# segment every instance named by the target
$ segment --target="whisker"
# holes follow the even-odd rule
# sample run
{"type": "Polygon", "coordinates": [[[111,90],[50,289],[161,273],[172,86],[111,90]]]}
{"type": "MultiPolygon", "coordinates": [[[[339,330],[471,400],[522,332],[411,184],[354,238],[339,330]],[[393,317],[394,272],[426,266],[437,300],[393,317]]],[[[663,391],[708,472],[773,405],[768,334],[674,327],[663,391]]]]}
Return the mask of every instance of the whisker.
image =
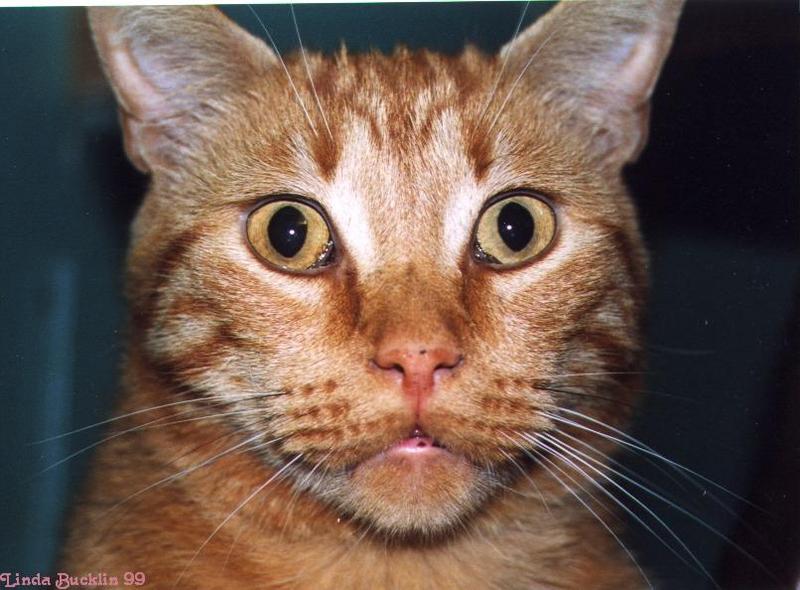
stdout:
{"type": "Polygon", "coordinates": [[[223,520],[197,549],[175,582],[173,588],[177,587],[183,577],[202,551],[219,531],[257,495],[262,491],[270,484],[284,473],[296,462],[302,457],[302,454],[298,454],[293,459],[288,462],[251,493],[232,511],[223,520]]]}
{"type": "Polygon", "coordinates": [[[522,79],[527,70],[541,51],[548,43],[558,29],[554,29],[547,37],[537,48],[530,57],[513,83],[501,105],[497,111],[487,131],[487,134],[493,129],[503,111],[517,86],[522,79]]]}
{"type": "Polygon", "coordinates": [[[286,395],[285,391],[284,392],[264,393],[248,395],[243,397],[237,397],[233,399],[226,395],[214,396],[210,396],[203,398],[181,400],[140,409],[116,416],[57,435],[28,443],[31,445],[37,445],[52,441],[112,423],[127,418],[145,413],[176,406],[181,405],[197,403],[213,403],[215,399],[233,401],[239,401],[256,398],[265,397],[272,397],[286,395]]]}
{"type": "Polygon", "coordinates": [[[296,87],[284,60],[280,53],[272,36],[256,11],[249,3],[248,7],[256,19],[266,35],[275,52],[276,56],[280,63],[297,100],[298,104],[301,108],[310,127],[315,135],[318,135],[317,130],[303,101],[296,87]]]}
{"type": "MultiPolygon", "coordinates": [[[[544,448],[558,455],[573,466],[578,472],[584,473],[583,469],[566,457],[565,453],[587,467],[617,489],[634,502],[659,524],[680,546],[699,569],[718,589],[719,587],[713,577],[695,554],[673,529],[651,509],[639,499],[606,474],[583,459],[567,445],[547,434],[536,435],[536,440],[544,448]],[[558,449],[553,448],[554,444],[558,449]]],[[[636,520],[641,524],[681,560],[686,563],[677,551],[640,518],[635,516],[636,520]]],[[[634,517],[634,513],[621,502],[617,501],[618,505],[634,517]]],[[[612,494],[601,485],[600,490],[617,500],[612,494]]]]}
{"type": "MultiPolygon", "coordinates": [[[[92,443],[72,453],[37,472],[32,478],[36,478],[74,458],[100,445],[122,436],[143,428],[142,424],[134,427],[115,433],[100,440],[92,443]]],[[[168,419],[170,416],[163,416],[154,420],[147,422],[144,426],[150,425],[168,419]]]]}
{"type": "Polygon", "coordinates": [[[590,399],[597,399],[633,408],[637,407],[637,404],[606,396],[579,391],[571,390],[544,385],[538,382],[531,384],[535,389],[568,395],[570,395],[590,399]]]}
{"type": "MultiPolygon", "coordinates": [[[[549,418],[595,434],[641,453],[648,455],[666,463],[684,476],[689,474],[718,489],[732,497],[768,515],[767,511],[716,482],[685,466],[664,456],[637,439],[626,433],[592,417],[576,411],[561,407],[560,411],[582,418],[610,430],[619,436],[610,435],[576,422],[549,412],[541,412],[549,418]]],[[[686,479],[696,485],[690,477],[686,479]]]]}
{"type": "MultiPolygon", "coordinates": [[[[679,512],[694,522],[707,530],[722,541],[738,551],[766,572],[771,573],[760,561],[738,544],[733,541],[726,535],[707,523],[701,518],[655,491],[643,485],[615,469],[560,441],[550,434],[543,433],[541,436],[564,450],[579,460],[573,453],[583,456],[587,460],[606,468],[610,471],[624,480],[640,489],[649,495],[663,502],[673,509],[679,512]]],[[[607,476],[603,476],[617,487],[621,487],[607,476]]],[[[590,467],[585,461],[580,461],[590,467]]]]}
{"type": "MultiPolygon", "coordinates": [[[[33,477],[34,479],[72,459],[101,445],[128,434],[191,422],[214,419],[221,417],[235,415],[240,415],[254,413],[262,413],[263,409],[241,410],[211,414],[197,417],[178,420],[166,421],[175,416],[165,416],[149,421],[144,424],[134,426],[121,431],[115,432],[76,451],[37,472],[33,477]]],[[[181,412],[179,416],[196,410],[192,409],[187,412],[181,412]]]]}
{"type": "Polygon", "coordinates": [[[517,40],[521,27],[530,4],[530,0],[527,0],[524,6],[511,40],[507,46],[509,50],[505,55],[499,72],[495,79],[491,90],[483,104],[477,119],[478,123],[482,121],[485,114],[495,95],[507,65],[511,53],[510,49],[517,40]]]}
{"type": "Polygon", "coordinates": [[[675,347],[671,347],[653,344],[649,344],[647,348],[655,352],[689,356],[706,356],[715,354],[718,352],[713,349],[692,349],[675,347]]]}
{"type": "Polygon", "coordinates": [[[227,553],[224,561],[220,569],[222,572],[226,572],[231,557],[240,537],[245,530],[243,526],[236,534],[233,540],[227,553]]]}
{"type": "Polygon", "coordinates": [[[517,443],[520,448],[534,460],[539,465],[544,469],[595,518],[610,535],[627,555],[638,571],[650,590],[654,590],[654,586],[632,553],[619,536],[599,515],[595,510],[555,473],[552,469],[548,468],[543,461],[545,461],[555,468],[582,488],[573,478],[566,473],[542,453],[534,449],[527,450],[522,444],[517,443]]]}
{"type": "MultiPolygon", "coordinates": [[[[280,537],[281,543],[293,509],[299,494],[299,489],[311,476],[316,469],[321,465],[323,461],[327,459],[333,451],[331,450],[318,462],[314,465],[309,473],[299,482],[295,486],[286,510],[286,514],[280,537]]],[[[228,551],[221,571],[225,571],[232,555],[233,551],[237,544],[241,535],[244,531],[244,528],[241,528],[234,538],[228,551]]],[[[258,521],[258,526],[262,526],[266,515],[266,511],[258,521]]],[[[264,503],[265,498],[262,498],[260,502],[264,503]]]]}
{"type": "Polygon", "coordinates": [[[199,421],[214,419],[229,416],[253,414],[263,414],[264,410],[261,408],[254,408],[252,409],[239,409],[227,412],[223,412],[211,414],[168,422],[154,426],[142,426],[137,429],[139,430],[151,430],[151,429],[199,421]]]}
{"type": "MultiPolygon", "coordinates": [[[[638,474],[632,469],[628,467],[608,454],[601,451],[589,443],[561,430],[555,429],[560,435],[568,438],[572,441],[595,453],[604,459],[605,463],[615,465],[620,469],[635,479],[666,495],[668,492],[654,482],[638,474]]],[[[644,458],[651,466],[673,482],[683,490],[687,489],[685,485],[676,479],[673,475],[660,465],[645,456],[644,458]]]]}
{"type": "MultiPolygon", "coordinates": [[[[543,494],[538,486],[533,479],[513,457],[503,449],[499,449],[500,451],[531,484],[538,495],[547,512],[552,515],[550,508],[543,494]]],[[[506,433],[501,433],[505,436],[510,439],[510,438],[506,433]]]]}
{"type": "Polygon", "coordinates": [[[720,490],[735,499],[746,504],[763,513],[768,514],[765,509],[738,495],[721,485],[681,464],[667,458],[633,437],[608,425],[604,426],[636,442],[629,442],[617,437],[600,432],[570,420],[553,418],[553,419],[573,426],[619,444],[625,448],[637,452],[650,464],[668,477],[671,481],[677,481],[660,468],[653,458],[663,462],[686,481],[700,491],[704,497],[707,497],[727,513],[733,516],[738,516],[738,512],[731,508],[723,501],[694,478],[706,483],[720,490]]]}
{"type": "Polygon", "coordinates": [[[355,550],[358,546],[369,533],[371,529],[370,525],[360,526],[361,533],[351,545],[342,547],[341,552],[330,556],[330,559],[314,563],[309,562],[307,565],[303,564],[299,570],[287,583],[292,582],[296,585],[299,580],[306,576],[308,571],[317,572],[331,571],[335,565],[347,557],[351,552],[355,550]]]}
{"type": "Polygon", "coordinates": [[[311,468],[299,481],[297,481],[292,492],[288,505],[285,510],[285,514],[284,523],[281,532],[280,538],[282,540],[288,526],[295,505],[303,488],[313,476],[315,472],[330,456],[333,452],[332,448],[317,462],[311,468]]]}
{"type": "MultiPolygon", "coordinates": [[[[557,380],[563,377],[580,376],[579,374],[573,375],[551,376],[533,382],[535,388],[556,392],[590,398],[601,399],[635,407],[635,404],[631,404],[617,399],[604,396],[571,390],[567,390],[550,386],[550,380],[557,380]]],[[[677,400],[687,403],[697,404],[698,400],[685,396],[650,390],[636,390],[636,393],[641,393],[650,396],[660,397],[677,400]]],[[[599,373],[596,375],[616,375],[635,374],[637,373],[599,373]]]]}
{"type": "MultiPolygon", "coordinates": [[[[106,530],[102,538],[116,530],[119,523],[124,517],[124,513],[121,513],[115,520],[111,521],[106,517],[114,510],[130,499],[126,499],[99,514],[98,516],[93,517],[93,521],[99,524],[104,524],[106,530]]],[[[203,442],[174,456],[164,465],[173,465],[182,458],[194,453],[207,446],[215,444],[222,440],[238,434],[238,431],[232,431],[203,442]]]]}
{"type": "MultiPolygon", "coordinates": [[[[250,443],[257,439],[263,437],[260,433],[204,460],[197,464],[172,475],[163,478],[151,484],[128,496],[114,505],[102,514],[104,517],[131,500],[157,487],[171,482],[184,477],[198,470],[215,462],[221,458],[250,443]]],[[[269,442],[275,442],[281,439],[279,438],[269,442]]]]}
{"type": "Polygon", "coordinates": [[[594,372],[572,373],[565,373],[546,377],[546,379],[557,379],[574,377],[593,376],[617,376],[640,375],[647,375],[647,371],[598,371],[594,372]]]}
{"type": "MultiPolygon", "coordinates": [[[[584,495],[588,497],[609,514],[613,514],[613,512],[606,503],[601,500],[582,484],[574,479],[566,473],[561,472],[572,481],[584,495]]],[[[520,448],[524,454],[538,463],[540,463],[529,452],[535,449],[529,449],[518,441],[516,441],[507,435],[504,435],[514,444],[520,448]]],[[[536,441],[519,432],[514,431],[513,434],[535,445],[539,444],[536,441]]],[[[587,478],[593,483],[597,483],[590,479],[592,478],[587,478]]]]}
{"type": "Polygon", "coordinates": [[[323,120],[328,136],[333,143],[333,136],[327,119],[322,108],[321,104],[314,82],[307,59],[307,55],[303,45],[293,3],[289,2],[290,10],[303,61],[308,79],[311,85],[312,90],[318,110],[323,120]]]}
{"type": "MultiPolygon", "coordinates": [[[[591,482],[605,495],[611,499],[614,503],[662,544],[679,560],[688,567],[692,568],[702,573],[716,585],[714,580],[701,564],[689,563],[686,558],[635,512],[604,486],[590,476],[579,466],[562,453],[546,444],[541,442],[543,448],[558,458],[582,476],[586,478],[591,482]]],[[[677,535],[671,534],[691,557],[698,561],[677,535]]],[[[662,527],[666,528],[668,532],[673,533],[665,523],[661,522],[662,527]]],[[[639,504],[646,509],[646,507],[640,501],[639,504]]],[[[657,516],[652,515],[657,521],[659,520],[657,516]]]]}
{"type": "MultiPolygon", "coordinates": [[[[275,442],[280,439],[275,440],[270,440],[264,441],[247,448],[246,451],[259,451],[267,447],[275,442]]],[[[287,437],[282,437],[285,438],[287,437]]]]}

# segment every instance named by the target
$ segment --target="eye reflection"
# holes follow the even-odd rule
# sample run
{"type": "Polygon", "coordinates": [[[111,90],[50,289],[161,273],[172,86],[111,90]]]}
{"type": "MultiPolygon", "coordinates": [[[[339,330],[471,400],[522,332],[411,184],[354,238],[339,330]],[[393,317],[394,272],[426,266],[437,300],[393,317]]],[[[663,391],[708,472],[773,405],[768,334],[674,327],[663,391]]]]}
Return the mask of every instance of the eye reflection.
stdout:
{"type": "Polygon", "coordinates": [[[498,233],[506,246],[515,252],[520,252],[529,244],[534,235],[535,229],[535,223],[533,217],[528,209],[516,202],[511,201],[500,209],[497,219],[497,223],[498,233]]]}
{"type": "Polygon", "coordinates": [[[292,258],[299,252],[305,243],[308,231],[308,222],[305,216],[295,206],[287,205],[282,207],[273,215],[268,224],[267,233],[269,242],[280,255],[286,258],[292,258]]]}
{"type": "Polygon", "coordinates": [[[333,261],[334,247],[331,231],[326,220],[315,207],[295,199],[277,199],[266,203],[252,212],[247,221],[247,239],[257,254],[268,263],[284,271],[300,273],[330,265],[333,261]]]}
{"type": "Polygon", "coordinates": [[[551,242],[555,234],[556,218],[553,210],[544,200],[522,193],[510,195],[493,203],[485,209],[478,220],[473,247],[473,254],[477,261],[496,267],[512,267],[531,260],[544,251],[551,242]]]}

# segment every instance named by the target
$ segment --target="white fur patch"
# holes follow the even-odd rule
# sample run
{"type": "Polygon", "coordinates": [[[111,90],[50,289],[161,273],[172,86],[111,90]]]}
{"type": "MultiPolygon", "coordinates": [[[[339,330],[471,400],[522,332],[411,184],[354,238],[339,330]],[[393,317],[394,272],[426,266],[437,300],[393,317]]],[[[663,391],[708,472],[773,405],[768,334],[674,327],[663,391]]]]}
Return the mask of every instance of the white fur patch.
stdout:
{"type": "Polygon", "coordinates": [[[445,260],[458,261],[465,249],[469,247],[468,243],[471,238],[473,229],[482,206],[486,198],[482,191],[473,183],[465,182],[459,186],[455,187],[443,213],[443,252],[445,260]]]}
{"type": "Polygon", "coordinates": [[[333,221],[338,232],[337,238],[342,241],[359,267],[366,270],[375,265],[374,237],[371,230],[370,219],[364,205],[363,197],[357,191],[346,175],[338,175],[334,183],[329,186],[327,193],[328,206],[327,210],[333,221]]]}
{"type": "Polygon", "coordinates": [[[579,252],[585,248],[592,247],[596,240],[590,227],[577,223],[562,213],[558,220],[559,230],[558,241],[544,257],[532,263],[513,272],[499,273],[493,282],[496,294],[501,299],[509,300],[514,299],[520,292],[529,288],[532,284],[542,281],[546,281],[548,276],[556,271],[564,264],[574,259],[579,252]]]}
{"type": "Polygon", "coordinates": [[[226,240],[227,243],[236,245],[226,249],[225,256],[230,262],[243,269],[243,271],[258,277],[271,289],[278,289],[281,294],[298,302],[310,305],[318,304],[326,295],[324,284],[299,276],[273,269],[257,259],[256,255],[248,248],[243,237],[239,235],[237,229],[232,226],[231,231],[226,240]]]}
{"type": "Polygon", "coordinates": [[[375,238],[371,227],[369,214],[365,205],[365,195],[360,193],[357,180],[363,172],[364,163],[375,150],[369,137],[369,132],[364,124],[355,123],[347,136],[334,181],[325,190],[325,205],[338,231],[338,239],[343,242],[357,266],[363,270],[368,270],[375,266],[375,238]]]}

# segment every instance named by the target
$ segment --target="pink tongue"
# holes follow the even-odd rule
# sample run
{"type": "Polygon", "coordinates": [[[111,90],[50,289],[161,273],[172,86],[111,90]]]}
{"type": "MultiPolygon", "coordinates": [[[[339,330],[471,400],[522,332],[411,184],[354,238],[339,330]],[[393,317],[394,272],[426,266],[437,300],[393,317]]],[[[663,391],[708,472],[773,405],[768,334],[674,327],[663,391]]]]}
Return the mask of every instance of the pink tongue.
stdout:
{"type": "Polygon", "coordinates": [[[392,447],[392,449],[401,450],[408,452],[421,452],[434,447],[433,439],[431,437],[410,437],[397,442],[392,447]]]}

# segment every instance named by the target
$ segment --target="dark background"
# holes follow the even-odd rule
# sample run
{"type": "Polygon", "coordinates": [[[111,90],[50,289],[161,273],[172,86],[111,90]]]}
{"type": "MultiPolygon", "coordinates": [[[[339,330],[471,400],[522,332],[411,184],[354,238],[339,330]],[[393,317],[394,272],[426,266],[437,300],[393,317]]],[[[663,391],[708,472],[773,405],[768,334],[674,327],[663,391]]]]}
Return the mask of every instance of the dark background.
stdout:
{"type": "MultiPolygon", "coordinates": [[[[788,564],[800,562],[797,486],[800,474],[798,387],[791,379],[800,357],[792,336],[792,310],[799,286],[800,207],[799,116],[800,8],[796,2],[690,0],[654,98],[650,145],[628,176],[640,209],[646,240],[652,253],[649,334],[648,396],[633,433],[663,454],[742,496],[753,496],[765,512],[756,511],[708,484],[697,487],[631,456],[626,463],[664,488],[676,502],[759,558],[779,578],[788,564]]],[[[111,411],[120,356],[124,313],[120,292],[127,227],[147,182],[125,162],[113,104],[97,68],[81,9],[0,9],[0,194],[4,210],[0,223],[0,303],[0,571],[31,573],[50,570],[59,543],[61,519],[90,451],[39,473],[100,437],[95,429],[39,445],[33,442],[102,420],[111,411]]],[[[467,40],[491,52],[511,38],[523,4],[522,3],[299,5],[296,10],[305,46],[314,50],[334,51],[343,38],[352,50],[391,49],[396,43],[456,52],[467,40]]],[[[632,488],[663,519],[715,577],[728,588],[780,588],[706,528],[659,501],[632,488]]],[[[714,587],[697,569],[685,564],[641,526],[632,525],[629,541],[665,589],[688,590],[714,587]]],[[[288,6],[256,7],[283,52],[297,46],[288,6]]],[[[241,24],[259,35],[258,23],[245,5],[225,9],[241,24]]],[[[550,5],[533,3],[528,10],[526,22],[550,5]]],[[[661,539],[682,552],[674,537],[661,528],[661,539]]]]}

